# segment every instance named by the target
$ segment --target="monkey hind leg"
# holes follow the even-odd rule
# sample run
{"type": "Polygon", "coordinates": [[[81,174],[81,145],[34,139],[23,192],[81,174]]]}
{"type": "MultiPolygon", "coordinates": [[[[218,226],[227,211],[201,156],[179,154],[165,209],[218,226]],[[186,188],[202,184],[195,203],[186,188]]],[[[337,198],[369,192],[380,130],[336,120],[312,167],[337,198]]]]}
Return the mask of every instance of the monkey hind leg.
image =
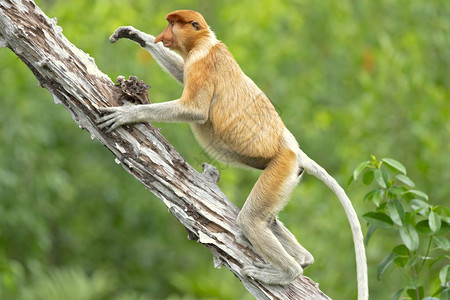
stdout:
{"type": "Polygon", "coordinates": [[[281,241],[285,242],[287,239],[279,240],[272,230],[271,226],[273,219],[284,206],[289,199],[299,179],[298,175],[299,171],[296,154],[291,149],[281,149],[276,156],[272,158],[268,165],[256,183],[250,194],[239,215],[237,220],[241,230],[254,247],[258,254],[262,256],[271,265],[246,266],[242,269],[243,274],[265,283],[270,284],[288,284],[303,273],[303,268],[287,250],[291,251],[295,246],[284,247],[281,241]]]}
{"type": "Polygon", "coordinates": [[[255,232],[246,231],[245,234],[253,245],[258,254],[264,257],[271,264],[256,263],[253,265],[243,267],[242,274],[267,284],[273,284],[286,285],[293,281],[294,279],[303,274],[303,269],[295,260],[284,248],[278,240],[268,228],[261,224],[260,226],[254,226],[255,232]]]}
{"type": "Polygon", "coordinates": [[[299,243],[295,237],[279,220],[275,219],[271,225],[271,229],[280,242],[284,248],[301,266],[304,269],[310,265],[313,264],[314,260],[312,254],[308,251],[299,243]]]}

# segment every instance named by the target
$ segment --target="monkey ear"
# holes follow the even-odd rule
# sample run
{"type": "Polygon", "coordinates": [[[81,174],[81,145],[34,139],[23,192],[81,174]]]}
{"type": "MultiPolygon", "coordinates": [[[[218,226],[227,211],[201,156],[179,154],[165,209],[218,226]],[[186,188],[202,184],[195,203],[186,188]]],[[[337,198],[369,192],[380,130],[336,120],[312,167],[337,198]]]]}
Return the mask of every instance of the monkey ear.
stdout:
{"type": "Polygon", "coordinates": [[[199,23],[196,21],[192,21],[190,22],[195,29],[196,30],[198,31],[199,29],[199,23]]]}

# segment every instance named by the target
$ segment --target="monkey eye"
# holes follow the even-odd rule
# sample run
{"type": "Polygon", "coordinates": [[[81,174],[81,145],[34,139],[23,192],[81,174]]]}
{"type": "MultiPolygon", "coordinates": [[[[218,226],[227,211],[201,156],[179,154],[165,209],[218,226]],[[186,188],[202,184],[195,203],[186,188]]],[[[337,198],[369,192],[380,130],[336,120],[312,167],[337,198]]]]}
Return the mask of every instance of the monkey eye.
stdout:
{"type": "Polygon", "coordinates": [[[199,30],[199,23],[196,21],[192,21],[190,22],[195,29],[195,30],[199,30]]]}

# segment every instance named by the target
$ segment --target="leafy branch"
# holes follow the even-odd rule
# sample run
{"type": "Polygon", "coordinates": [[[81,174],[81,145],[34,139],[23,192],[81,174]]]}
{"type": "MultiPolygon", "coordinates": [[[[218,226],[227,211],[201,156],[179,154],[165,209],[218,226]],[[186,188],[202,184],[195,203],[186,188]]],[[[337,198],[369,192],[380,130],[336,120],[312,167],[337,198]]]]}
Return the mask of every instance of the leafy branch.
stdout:
{"type": "Polygon", "coordinates": [[[399,245],[395,246],[392,250],[378,266],[377,271],[377,279],[381,280],[382,276],[391,265],[395,265],[402,276],[406,278],[407,286],[400,289],[393,295],[392,300],[400,299],[406,292],[406,296],[401,299],[427,300],[436,299],[450,299],[449,265],[450,253],[450,241],[445,235],[450,231],[450,212],[445,206],[431,204],[427,194],[415,188],[415,183],[408,177],[406,168],[399,162],[391,158],[385,158],[378,160],[373,155],[370,160],[362,162],[354,171],[349,183],[361,179],[363,184],[374,187],[364,196],[364,200],[371,202],[375,207],[373,211],[367,213],[362,217],[370,224],[365,240],[366,247],[377,229],[388,230],[397,233],[401,241],[399,245]],[[431,267],[436,264],[442,266],[439,273],[429,278],[422,276],[425,266],[431,267]],[[425,297],[425,283],[438,282],[438,286],[430,296],[425,297]]]}

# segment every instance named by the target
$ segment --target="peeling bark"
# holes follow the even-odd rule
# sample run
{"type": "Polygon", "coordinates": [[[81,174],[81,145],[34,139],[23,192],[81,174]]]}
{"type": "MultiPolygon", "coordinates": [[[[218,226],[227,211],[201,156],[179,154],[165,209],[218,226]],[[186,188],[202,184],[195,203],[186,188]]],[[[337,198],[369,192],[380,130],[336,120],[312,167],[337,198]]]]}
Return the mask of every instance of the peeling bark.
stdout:
{"type": "Polygon", "coordinates": [[[201,174],[187,164],[183,157],[176,151],[151,124],[140,124],[122,127],[109,134],[97,128],[95,121],[99,116],[98,108],[115,105],[121,102],[117,96],[117,88],[108,76],[100,71],[91,57],[70,43],[62,33],[62,29],[56,23],[56,19],[49,19],[33,1],[3,0],[0,3],[0,47],[8,47],[26,64],[39,81],[39,85],[47,89],[53,96],[56,103],[60,103],[68,110],[79,127],[88,131],[93,139],[97,139],[114,154],[123,167],[153,193],[162,200],[169,210],[187,229],[189,238],[197,241],[210,249],[213,256],[215,267],[225,266],[237,276],[247,289],[258,299],[330,299],[318,289],[317,285],[309,278],[302,276],[286,287],[265,285],[240,275],[241,267],[261,259],[254,251],[251,245],[240,235],[240,231],[235,222],[239,209],[231,203],[215,183],[218,179],[218,172],[208,165],[204,167],[205,173],[201,174]]]}

